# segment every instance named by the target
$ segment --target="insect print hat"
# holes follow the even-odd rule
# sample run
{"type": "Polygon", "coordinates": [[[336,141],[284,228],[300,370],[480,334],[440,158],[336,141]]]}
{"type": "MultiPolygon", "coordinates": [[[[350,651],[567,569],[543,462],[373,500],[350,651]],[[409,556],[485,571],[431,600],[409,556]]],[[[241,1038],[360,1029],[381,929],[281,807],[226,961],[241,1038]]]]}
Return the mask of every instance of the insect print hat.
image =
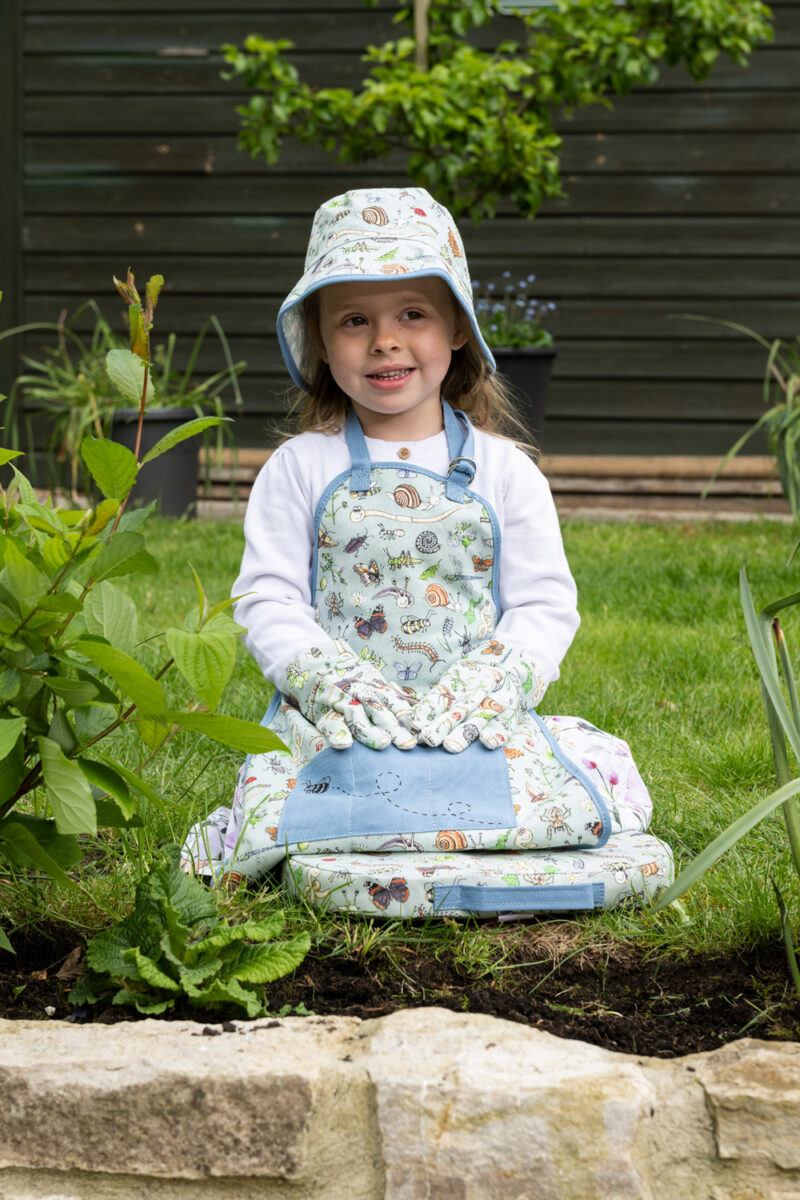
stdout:
{"type": "Polygon", "coordinates": [[[281,351],[294,382],[301,388],[308,386],[304,374],[313,377],[315,367],[313,349],[308,343],[301,301],[327,284],[360,280],[371,282],[395,279],[437,276],[447,284],[466,315],[491,373],[495,370],[495,360],[481,334],[473,308],[471,282],[461,237],[451,214],[424,189],[412,187],[352,190],[328,200],[315,214],[305,262],[305,272],[281,306],[276,324],[281,351]]]}

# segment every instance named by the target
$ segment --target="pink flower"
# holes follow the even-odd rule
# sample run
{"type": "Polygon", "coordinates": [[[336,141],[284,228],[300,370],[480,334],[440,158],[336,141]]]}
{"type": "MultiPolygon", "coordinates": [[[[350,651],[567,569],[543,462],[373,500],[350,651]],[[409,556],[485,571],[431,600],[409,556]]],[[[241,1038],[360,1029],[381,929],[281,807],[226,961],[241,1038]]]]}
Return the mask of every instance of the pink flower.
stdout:
{"type": "Polygon", "coordinates": [[[587,758],[583,758],[582,762],[584,766],[590,769],[597,769],[597,762],[587,758]]]}
{"type": "Polygon", "coordinates": [[[608,782],[610,786],[614,786],[619,783],[619,779],[618,775],[614,774],[610,774],[608,778],[608,782]]]}

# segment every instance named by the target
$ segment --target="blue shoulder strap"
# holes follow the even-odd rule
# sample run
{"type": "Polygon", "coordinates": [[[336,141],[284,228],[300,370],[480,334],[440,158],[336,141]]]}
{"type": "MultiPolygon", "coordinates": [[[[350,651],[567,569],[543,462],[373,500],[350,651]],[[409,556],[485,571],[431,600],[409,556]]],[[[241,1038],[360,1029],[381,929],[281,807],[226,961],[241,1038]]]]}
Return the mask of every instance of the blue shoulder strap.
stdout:
{"type": "MultiPolygon", "coordinates": [[[[453,409],[445,400],[442,406],[450,460],[448,470],[446,490],[447,498],[459,502],[463,501],[465,491],[475,475],[474,448],[474,433],[468,418],[462,411],[453,409]]],[[[369,490],[371,461],[365,437],[356,413],[351,406],[348,413],[345,431],[346,441],[351,458],[350,491],[363,492],[369,490]]]]}

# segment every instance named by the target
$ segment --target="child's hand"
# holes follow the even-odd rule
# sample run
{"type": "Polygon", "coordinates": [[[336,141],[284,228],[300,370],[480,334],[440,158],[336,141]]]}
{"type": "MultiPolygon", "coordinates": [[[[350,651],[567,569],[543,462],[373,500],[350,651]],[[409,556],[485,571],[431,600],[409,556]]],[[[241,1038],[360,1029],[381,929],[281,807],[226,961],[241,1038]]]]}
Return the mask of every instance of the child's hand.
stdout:
{"type": "Polygon", "coordinates": [[[532,658],[523,651],[509,650],[500,666],[477,656],[482,653],[480,645],[466,658],[450,667],[435,686],[414,706],[410,719],[404,721],[423,744],[443,747],[450,752],[459,752],[477,738],[490,750],[505,744],[524,713],[539,702],[545,689],[532,658]]]}
{"type": "Polygon", "coordinates": [[[411,709],[408,699],[396,686],[386,681],[378,670],[358,658],[345,643],[336,641],[334,650],[312,647],[290,663],[279,689],[291,695],[305,715],[334,748],[345,749],[355,740],[376,750],[384,749],[391,743],[402,749],[412,749],[418,740],[400,720],[409,718],[411,709]]]}

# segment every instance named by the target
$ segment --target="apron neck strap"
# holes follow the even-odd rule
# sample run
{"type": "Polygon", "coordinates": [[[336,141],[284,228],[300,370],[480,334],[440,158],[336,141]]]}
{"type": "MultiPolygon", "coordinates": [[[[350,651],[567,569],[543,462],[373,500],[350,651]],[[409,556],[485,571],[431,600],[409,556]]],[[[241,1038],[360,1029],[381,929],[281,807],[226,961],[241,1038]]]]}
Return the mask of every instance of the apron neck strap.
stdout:
{"type": "MultiPolygon", "coordinates": [[[[446,491],[447,498],[462,503],[465,491],[475,474],[474,449],[474,433],[468,418],[463,412],[454,409],[444,400],[442,406],[450,462],[448,469],[446,491]]],[[[351,458],[350,490],[354,492],[368,491],[370,486],[371,459],[364,434],[355,411],[352,406],[348,412],[345,430],[346,441],[351,458]]]]}

